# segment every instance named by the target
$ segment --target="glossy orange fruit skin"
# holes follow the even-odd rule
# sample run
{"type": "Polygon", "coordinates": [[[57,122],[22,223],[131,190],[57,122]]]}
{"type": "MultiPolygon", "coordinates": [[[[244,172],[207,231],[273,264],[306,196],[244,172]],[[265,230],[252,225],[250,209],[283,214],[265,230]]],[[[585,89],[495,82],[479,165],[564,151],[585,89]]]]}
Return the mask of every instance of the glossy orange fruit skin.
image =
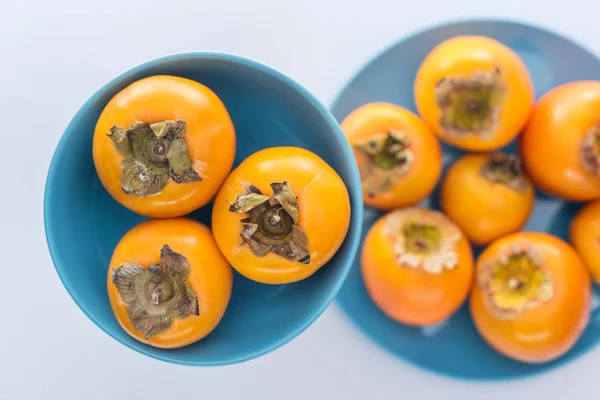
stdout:
{"type": "Polygon", "coordinates": [[[600,198],[600,180],[583,168],[580,157],[581,143],[588,129],[600,122],[600,82],[592,81],[580,81],[563,85],[553,89],[540,98],[534,109],[526,130],[520,139],[520,149],[526,170],[536,186],[554,196],[574,201],[585,201],[600,198]]]}
{"type": "Polygon", "coordinates": [[[395,321],[412,326],[428,326],[442,321],[458,310],[467,297],[472,281],[474,267],[471,247],[464,236],[457,242],[455,249],[459,258],[458,266],[452,270],[446,270],[439,274],[431,274],[420,268],[413,268],[399,265],[393,248],[394,243],[385,230],[388,214],[380,218],[370,229],[365,239],[361,256],[361,271],[368,294],[380,310],[395,321]]]}
{"type": "Polygon", "coordinates": [[[168,349],[183,347],[204,338],[219,324],[225,312],[231,296],[233,281],[232,268],[219,250],[208,227],[196,221],[185,218],[151,220],[138,225],[125,234],[118,244],[113,254],[107,276],[108,294],[111,306],[120,325],[129,335],[142,342],[156,347],[168,349]],[[117,289],[112,282],[112,271],[127,263],[136,263],[146,268],[159,263],[161,248],[167,243],[174,251],[184,256],[190,262],[190,273],[185,280],[198,297],[199,316],[190,315],[183,319],[174,318],[172,326],[167,330],[147,339],[142,334],[134,329],[127,315],[127,304],[123,302],[117,289]]]}
{"type": "Polygon", "coordinates": [[[388,103],[370,103],[360,107],[347,116],[343,121],[341,126],[354,151],[357,162],[360,165],[367,162],[367,157],[353,148],[356,143],[390,130],[396,130],[405,133],[411,143],[410,147],[414,155],[414,160],[408,173],[401,178],[390,190],[371,196],[363,189],[364,204],[379,209],[389,209],[413,205],[419,202],[429,195],[437,183],[442,171],[442,156],[441,147],[436,137],[417,115],[404,108],[388,103]]]}
{"type": "Polygon", "coordinates": [[[551,274],[554,286],[553,296],[550,300],[526,310],[519,316],[513,319],[502,320],[490,313],[484,302],[484,292],[475,284],[470,299],[471,316],[479,333],[494,349],[508,357],[527,363],[542,363],[555,359],[569,350],[576,342],[589,322],[590,314],[591,284],[589,275],[580,258],[570,245],[558,238],[548,234],[533,232],[519,232],[504,237],[492,243],[478,258],[476,268],[480,268],[486,261],[499,257],[501,250],[508,244],[525,240],[537,246],[542,252],[544,259],[544,268],[551,274]]]}
{"type": "Polygon", "coordinates": [[[294,147],[275,147],[261,150],[248,157],[230,174],[215,199],[212,217],[212,228],[217,244],[229,262],[239,273],[254,281],[271,284],[283,284],[302,280],[310,276],[331,259],[343,243],[349,226],[351,212],[349,194],[343,181],[331,167],[317,155],[305,149],[294,147]],[[308,239],[308,249],[311,259],[308,265],[290,261],[271,252],[263,257],[255,256],[240,236],[243,227],[241,221],[247,214],[229,212],[230,202],[234,202],[238,194],[244,194],[244,184],[253,184],[266,195],[272,194],[271,183],[288,181],[291,189],[297,198],[299,218],[298,225],[305,233],[308,239]]]}
{"type": "Polygon", "coordinates": [[[532,185],[528,184],[524,192],[519,192],[503,184],[492,182],[480,174],[480,169],[488,160],[489,154],[470,154],[460,158],[450,167],[443,181],[440,192],[440,202],[442,211],[459,226],[471,243],[478,245],[487,244],[507,234],[517,231],[523,227],[529,218],[535,202],[535,195],[532,185]]]}
{"type": "Polygon", "coordinates": [[[590,272],[594,281],[600,284],[600,201],[595,201],[584,206],[573,219],[570,226],[570,241],[581,257],[584,263],[590,272]]]}
{"type": "Polygon", "coordinates": [[[105,107],[96,125],[93,141],[93,158],[99,178],[106,189],[117,202],[137,213],[156,218],[176,217],[184,215],[207,204],[215,195],[231,169],[235,155],[236,145],[235,131],[230,117],[224,105],[214,92],[205,86],[195,81],[175,76],[153,76],[135,82],[114,96],[105,107]],[[123,192],[120,182],[122,171],[120,166],[123,156],[118,153],[113,142],[107,135],[112,126],[117,125],[126,129],[136,121],[151,123],[177,119],[185,120],[187,129],[184,138],[192,163],[192,167],[204,179],[200,182],[177,184],[170,180],[160,195],[141,197],[123,192]]]}
{"type": "Polygon", "coordinates": [[[439,43],[426,57],[417,72],[414,87],[415,103],[420,114],[426,123],[441,139],[454,146],[471,151],[491,151],[504,146],[513,140],[525,126],[533,105],[535,93],[530,75],[524,63],[514,51],[492,38],[481,36],[458,36],[439,43]],[[489,140],[470,135],[463,137],[452,137],[445,133],[440,124],[441,112],[436,102],[435,88],[439,81],[445,77],[469,77],[479,71],[484,72],[492,71],[498,67],[507,85],[507,93],[493,138],[489,140]]]}

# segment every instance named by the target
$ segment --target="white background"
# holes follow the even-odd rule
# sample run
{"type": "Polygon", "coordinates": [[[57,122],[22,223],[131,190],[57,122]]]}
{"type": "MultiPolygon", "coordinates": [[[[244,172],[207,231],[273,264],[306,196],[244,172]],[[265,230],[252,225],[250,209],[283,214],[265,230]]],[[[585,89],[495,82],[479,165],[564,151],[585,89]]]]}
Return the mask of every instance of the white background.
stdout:
{"type": "Polygon", "coordinates": [[[151,58],[175,52],[211,50],[239,54],[270,64],[298,81],[329,106],[338,90],[369,58],[404,35],[434,23],[465,17],[509,17],[531,22],[569,36],[600,54],[600,3],[596,0],[418,0],[305,0],[295,1],[223,0],[178,2],[170,0],[53,0],[0,0],[0,266],[0,400],[27,399],[164,399],[169,398],[222,399],[353,399],[450,398],[454,399],[557,398],[598,398],[600,347],[567,366],[538,377],[518,381],[482,384],[452,380],[427,373],[386,354],[356,331],[333,304],[301,337],[263,358],[240,365],[210,369],[174,366],[147,358],[115,342],[87,319],[67,294],[53,268],[45,242],[42,217],[43,190],[47,168],[60,135],[78,109],[93,92],[125,69],[151,58]]]}

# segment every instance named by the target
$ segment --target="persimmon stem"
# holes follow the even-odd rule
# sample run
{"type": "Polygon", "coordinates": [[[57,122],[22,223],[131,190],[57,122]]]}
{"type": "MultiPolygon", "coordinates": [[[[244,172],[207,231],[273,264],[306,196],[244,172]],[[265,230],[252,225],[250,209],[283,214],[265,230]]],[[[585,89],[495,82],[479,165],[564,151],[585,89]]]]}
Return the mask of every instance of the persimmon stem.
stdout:
{"type": "Polygon", "coordinates": [[[122,300],[127,304],[127,313],[134,329],[142,333],[144,337],[149,338],[168,329],[171,325],[174,318],[185,318],[190,315],[198,315],[199,311],[197,297],[185,281],[190,271],[190,265],[186,258],[170,249],[169,245],[164,245],[161,251],[160,263],[146,269],[137,264],[131,263],[124,264],[112,272],[112,281],[119,292],[122,300]]]}
{"type": "Polygon", "coordinates": [[[308,240],[305,233],[297,224],[299,217],[297,199],[289,186],[288,182],[284,181],[283,183],[271,183],[273,193],[269,196],[263,195],[259,189],[252,185],[245,186],[245,194],[239,194],[234,202],[230,204],[230,212],[247,213],[247,218],[242,219],[243,228],[240,235],[249,246],[253,254],[260,257],[265,256],[270,251],[290,261],[295,261],[305,264],[310,263],[310,255],[308,251],[308,240]]]}
{"type": "Polygon", "coordinates": [[[506,84],[498,68],[488,72],[479,71],[469,77],[444,77],[437,84],[435,89],[437,105],[442,112],[440,124],[446,133],[455,137],[462,137],[468,135],[474,135],[484,139],[490,139],[496,128],[502,103],[507,93],[506,84]]]}
{"type": "Polygon", "coordinates": [[[183,138],[186,131],[186,122],[181,120],[173,121],[168,120],[150,124],[143,122],[136,122],[127,129],[114,125],[110,130],[109,138],[113,140],[116,150],[125,157],[120,165],[122,171],[121,180],[122,191],[141,197],[160,194],[170,179],[178,184],[195,182],[202,180],[197,172],[193,169],[187,147],[183,138]]]}
{"type": "Polygon", "coordinates": [[[487,261],[477,271],[477,283],[485,294],[486,305],[490,311],[500,319],[511,319],[522,314],[525,310],[551,298],[553,293],[553,287],[552,278],[548,271],[543,268],[543,256],[540,250],[533,245],[524,242],[508,246],[498,258],[487,261]]]}
{"type": "Polygon", "coordinates": [[[528,182],[523,171],[520,160],[516,155],[500,153],[492,153],[488,158],[487,162],[480,168],[480,174],[487,179],[492,182],[503,184],[519,192],[523,192],[526,190],[528,182]]]}

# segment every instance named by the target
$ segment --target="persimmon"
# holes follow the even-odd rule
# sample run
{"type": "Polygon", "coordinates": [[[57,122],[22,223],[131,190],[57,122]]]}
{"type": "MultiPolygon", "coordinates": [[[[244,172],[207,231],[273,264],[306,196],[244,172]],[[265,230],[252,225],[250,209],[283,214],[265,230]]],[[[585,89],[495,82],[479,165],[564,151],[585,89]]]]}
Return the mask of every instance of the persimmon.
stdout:
{"type": "Polygon", "coordinates": [[[600,201],[594,201],[584,206],[571,221],[570,230],[570,241],[582,259],[585,265],[591,273],[593,279],[600,284],[600,201]]]}
{"type": "Polygon", "coordinates": [[[573,201],[585,201],[600,198],[600,81],[579,81],[562,85],[553,89],[541,97],[534,109],[527,127],[520,139],[520,146],[525,168],[535,185],[544,191],[554,196],[573,201]]]}
{"type": "Polygon", "coordinates": [[[519,230],[527,221],[534,205],[535,197],[533,186],[522,170],[520,160],[515,156],[502,153],[493,153],[489,154],[474,154],[466,155],[457,160],[449,169],[442,183],[440,195],[440,200],[442,211],[460,227],[471,243],[479,245],[487,244],[505,235],[519,230]]]}
{"type": "Polygon", "coordinates": [[[441,149],[436,137],[417,115],[404,108],[388,103],[370,103],[358,108],[345,118],[341,126],[353,149],[360,170],[365,204],[382,209],[389,209],[416,204],[427,196],[434,188],[441,174],[442,168],[442,156],[441,149]]]}
{"type": "Polygon", "coordinates": [[[232,269],[217,247],[209,228],[191,219],[179,218],[175,219],[152,220],[139,224],[124,235],[114,251],[108,272],[107,285],[110,302],[118,322],[125,331],[135,339],[155,347],[171,349],[185,346],[204,338],[217,326],[224,314],[232,292],[233,276],[232,269]]]}
{"type": "Polygon", "coordinates": [[[247,158],[229,175],[215,199],[212,218],[212,228],[217,244],[231,265],[244,276],[255,281],[272,284],[290,283],[307,278],[332,258],[344,241],[349,225],[351,213],[349,195],[343,180],[328,164],[315,154],[305,149],[294,147],[275,147],[258,151],[247,158]]]}
{"type": "Polygon", "coordinates": [[[399,322],[414,326],[425,326],[437,323],[451,316],[461,305],[467,297],[473,274],[473,261],[472,252],[467,240],[458,227],[442,214],[436,211],[418,208],[406,208],[393,211],[380,218],[370,229],[365,239],[361,257],[361,269],[367,292],[376,305],[389,317],[399,322]]]}
{"type": "Polygon", "coordinates": [[[476,271],[476,281],[471,296],[470,307],[473,320],[478,331],[493,348],[508,357],[527,363],[543,363],[559,357],[572,347],[585,329],[590,317],[591,284],[589,275],[576,251],[561,239],[545,233],[517,232],[499,239],[486,248],[477,260],[476,271]]]}
{"type": "Polygon", "coordinates": [[[500,148],[512,141],[526,124],[534,102],[534,90],[530,75],[524,63],[515,52],[503,44],[491,38],[482,36],[458,36],[444,41],[436,46],[426,57],[418,70],[414,86],[415,103],[420,114],[427,124],[443,140],[457,147],[471,151],[490,151],[500,148]]]}
{"type": "Polygon", "coordinates": [[[152,217],[177,217],[188,213],[208,203],[215,195],[231,169],[235,154],[235,134],[233,124],[225,107],[217,95],[205,86],[195,81],[175,76],[153,76],[132,83],[113,97],[102,111],[96,126],[93,141],[93,158],[98,175],[104,187],[117,202],[137,213],[152,217]]]}

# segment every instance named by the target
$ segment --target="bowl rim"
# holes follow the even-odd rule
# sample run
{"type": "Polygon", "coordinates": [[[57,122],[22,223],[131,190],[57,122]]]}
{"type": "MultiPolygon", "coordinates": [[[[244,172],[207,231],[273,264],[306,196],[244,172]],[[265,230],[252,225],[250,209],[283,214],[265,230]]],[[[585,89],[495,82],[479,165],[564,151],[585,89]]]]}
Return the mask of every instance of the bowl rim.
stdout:
{"type": "Polygon", "coordinates": [[[273,67],[244,57],[227,53],[211,52],[182,52],[154,58],[136,65],[124,71],[106,83],[85,101],[64,130],[54,150],[47,174],[44,192],[43,211],[44,229],[47,245],[53,265],[64,287],[82,312],[99,328],[112,338],[129,348],[151,358],[175,364],[191,366],[221,366],[235,364],[260,357],[277,349],[288,343],[305,331],[330,305],[343,285],[351,269],[359,247],[363,217],[362,188],[358,167],[354,161],[353,152],[340,126],[327,107],[299,83],[273,67]],[[290,87],[294,91],[298,93],[316,109],[340,143],[340,149],[350,172],[348,191],[351,202],[357,203],[352,208],[349,229],[344,241],[350,250],[345,258],[341,276],[334,285],[329,286],[329,294],[323,303],[313,311],[309,318],[280,338],[261,348],[254,349],[242,355],[211,362],[196,362],[177,359],[164,355],[155,353],[154,347],[135,342],[135,345],[131,345],[110,333],[76,294],[72,286],[67,281],[63,271],[63,260],[59,260],[55,250],[56,236],[51,230],[49,202],[53,189],[49,183],[57,172],[55,168],[56,161],[66,149],[67,137],[73,134],[73,127],[92,104],[107,91],[113,89],[129,76],[143,71],[148,68],[167,62],[194,58],[197,61],[213,60],[229,62],[242,65],[262,72],[290,87]]]}
{"type": "MultiPolygon", "coordinates": [[[[341,100],[342,96],[347,89],[363,72],[377,62],[380,57],[396,48],[400,44],[414,39],[429,32],[460,25],[471,24],[504,25],[508,27],[523,27],[542,32],[570,43],[574,47],[590,55],[600,63],[600,56],[577,40],[560,31],[555,31],[551,27],[538,24],[527,19],[495,17],[465,17],[447,19],[431,24],[420,27],[391,41],[375,51],[366,61],[358,66],[335,94],[330,104],[330,110],[334,110],[341,100]]],[[[577,360],[581,357],[587,355],[589,351],[600,344],[600,339],[570,357],[565,357],[568,352],[556,359],[547,363],[537,365],[535,370],[508,376],[481,377],[467,376],[431,368],[412,359],[400,356],[393,349],[382,343],[371,330],[365,329],[365,325],[357,322],[349,308],[341,304],[340,300],[336,298],[335,304],[341,313],[360,334],[368,341],[381,351],[386,354],[418,371],[440,377],[478,383],[517,381],[532,378],[545,374],[577,360]]],[[[468,306],[468,298],[460,307],[468,306]]],[[[592,287],[599,287],[595,282],[592,287]]],[[[535,96],[537,101],[540,96],[535,96]]]]}

